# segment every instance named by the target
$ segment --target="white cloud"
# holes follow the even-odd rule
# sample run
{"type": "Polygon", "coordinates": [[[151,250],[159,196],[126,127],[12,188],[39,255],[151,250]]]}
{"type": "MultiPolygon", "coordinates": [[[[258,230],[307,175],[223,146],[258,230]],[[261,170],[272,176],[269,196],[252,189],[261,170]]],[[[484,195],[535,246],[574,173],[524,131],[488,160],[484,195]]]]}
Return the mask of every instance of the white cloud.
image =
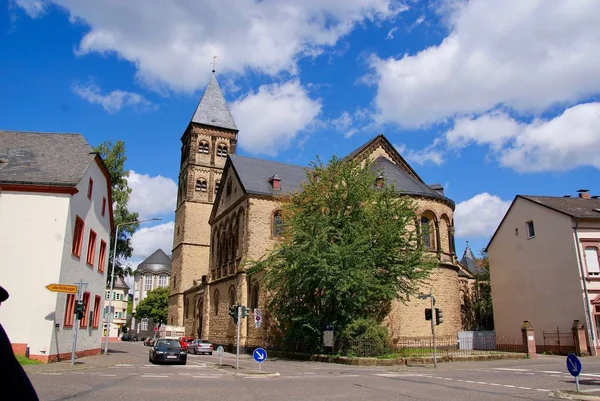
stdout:
{"type": "Polygon", "coordinates": [[[127,180],[129,186],[132,190],[128,205],[130,211],[139,213],[141,219],[152,217],[166,212],[173,213],[176,207],[177,184],[171,179],[161,176],[152,177],[146,174],[139,174],[131,170],[127,180]]]}
{"type": "Polygon", "coordinates": [[[432,145],[420,150],[408,149],[405,144],[395,145],[394,146],[398,151],[408,162],[418,164],[418,165],[433,164],[438,166],[444,163],[444,157],[442,151],[436,149],[437,141],[432,145]]]}
{"type": "Polygon", "coordinates": [[[530,123],[519,122],[502,112],[497,112],[474,118],[463,118],[456,121],[454,127],[446,133],[446,140],[450,146],[463,147],[473,143],[490,146],[501,164],[521,172],[564,171],[581,166],[592,166],[600,169],[600,129],[600,102],[582,104],[569,108],[551,120],[535,119],[530,123]]]}
{"type": "Polygon", "coordinates": [[[454,215],[456,231],[456,236],[460,238],[489,237],[493,234],[509,207],[511,203],[510,201],[504,201],[497,196],[485,192],[477,195],[465,201],[458,203],[455,210],[454,215]]]}
{"type": "Polygon", "coordinates": [[[116,112],[127,106],[134,107],[138,107],[144,109],[154,109],[157,107],[147,100],[141,95],[137,93],[118,90],[114,90],[107,94],[103,95],[100,88],[95,84],[92,83],[84,85],[74,85],[72,88],[73,92],[82,98],[93,104],[100,104],[107,112],[112,113],[116,112]]]}
{"type": "Polygon", "coordinates": [[[600,4],[597,0],[556,0],[551,2],[540,0],[473,0],[455,2],[446,16],[451,31],[441,44],[427,48],[413,55],[407,54],[397,59],[393,57],[383,59],[373,56],[371,61],[378,83],[376,102],[379,122],[392,122],[409,127],[418,127],[457,116],[485,113],[501,105],[523,114],[540,112],[558,103],[579,101],[600,90],[600,4]]]}
{"type": "Polygon", "coordinates": [[[366,109],[358,108],[352,113],[345,111],[338,117],[330,121],[329,123],[334,130],[343,134],[345,138],[349,138],[359,132],[370,130],[375,127],[372,118],[372,114],[366,109]]]}
{"type": "Polygon", "coordinates": [[[171,255],[174,231],[174,222],[170,222],[150,227],[142,227],[135,232],[131,239],[131,244],[134,250],[133,251],[132,259],[145,259],[158,249],[162,249],[167,255],[171,255]]]}
{"type": "Polygon", "coordinates": [[[385,39],[388,40],[394,39],[394,33],[397,31],[398,27],[393,27],[393,28],[389,30],[387,34],[385,39]]]}
{"type": "MultiPolygon", "coordinates": [[[[273,76],[281,72],[296,72],[298,59],[305,56],[311,57],[336,44],[339,39],[353,30],[356,25],[366,22],[392,19],[407,8],[398,0],[209,0],[138,0],[116,1],[74,0],[48,0],[68,10],[72,20],[85,22],[89,30],[80,41],[77,53],[82,54],[97,52],[103,54],[113,53],[135,65],[139,79],[151,85],[165,85],[176,90],[193,90],[204,86],[213,56],[218,55],[217,69],[221,72],[232,72],[242,74],[250,68],[273,76]]],[[[41,3],[31,0],[14,0],[33,16],[39,15],[41,3]]]]}
{"type": "Polygon", "coordinates": [[[310,98],[297,79],[280,84],[264,85],[255,92],[249,93],[231,104],[231,110],[237,125],[244,128],[244,135],[240,135],[239,142],[240,146],[251,153],[257,154],[276,155],[279,150],[287,147],[292,140],[302,131],[314,124],[321,110],[321,102],[310,98]]]}

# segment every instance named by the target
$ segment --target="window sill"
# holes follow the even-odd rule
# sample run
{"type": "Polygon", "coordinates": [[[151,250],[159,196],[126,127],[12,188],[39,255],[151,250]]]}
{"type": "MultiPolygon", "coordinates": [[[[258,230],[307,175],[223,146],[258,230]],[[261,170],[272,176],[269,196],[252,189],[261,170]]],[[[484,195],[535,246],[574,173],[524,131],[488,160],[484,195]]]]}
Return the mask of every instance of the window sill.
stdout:
{"type": "Polygon", "coordinates": [[[81,254],[72,253],[72,256],[78,259],[79,259],[81,258],[81,254]]]}
{"type": "Polygon", "coordinates": [[[86,266],[91,269],[93,270],[94,266],[93,263],[86,262],[86,266]]]}
{"type": "Polygon", "coordinates": [[[600,281],[600,276],[586,276],[586,280],[589,281],[600,281]]]}

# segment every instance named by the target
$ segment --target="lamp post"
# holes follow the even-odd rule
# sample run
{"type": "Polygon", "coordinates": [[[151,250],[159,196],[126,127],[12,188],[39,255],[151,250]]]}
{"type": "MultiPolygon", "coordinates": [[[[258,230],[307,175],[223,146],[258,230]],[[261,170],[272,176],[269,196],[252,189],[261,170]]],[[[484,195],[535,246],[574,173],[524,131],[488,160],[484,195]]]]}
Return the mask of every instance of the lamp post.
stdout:
{"type": "Polygon", "coordinates": [[[115,228],[115,236],[113,252],[112,266],[110,286],[108,310],[105,316],[107,327],[107,331],[106,335],[105,344],[104,354],[106,355],[108,351],[108,342],[110,335],[110,322],[108,318],[108,314],[111,313],[112,305],[113,292],[114,280],[114,275],[116,256],[117,243],[118,239],[119,227],[122,226],[151,221],[155,221],[162,220],[161,218],[151,218],[153,219],[139,220],[117,224],[115,228]]]}

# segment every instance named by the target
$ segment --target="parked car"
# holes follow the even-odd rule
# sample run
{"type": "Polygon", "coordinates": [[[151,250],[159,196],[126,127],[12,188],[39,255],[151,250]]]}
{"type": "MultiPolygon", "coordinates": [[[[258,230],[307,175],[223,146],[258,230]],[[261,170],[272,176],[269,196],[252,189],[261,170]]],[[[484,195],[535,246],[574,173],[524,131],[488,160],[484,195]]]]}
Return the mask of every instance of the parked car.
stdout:
{"type": "Polygon", "coordinates": [[[192,342],[188,347],[188,352],[190,352],[194,354],[203,354],[207,353],[210,355],[212,355],[214,348],[213,344],[209,341],[205,339],[197,339],[192,342]]]}
{"type": "Polygon", "coordinates": [[[155,342],[151,349],[149,351],[149,362],[153,363],[173,363],[185,365],[187,361],[187,353],[180,344],[178,340],[172,339],[158,338],[155,342]]]}
{"type": "Polygon", "coordinates": [[[129,337],[129,341],[131,341],[135,342],[139,341],[139,339],[137,335],[135,334],[130,334],[129,337]]]}
{"type": "Polygon", "coordinates": [[[180,337],[179,340],[180,345],[187,351],[188,349],[189,344],[190,344],[194,341],[194,337],[188,336],[183,336],[185,337],[180,337]]]}

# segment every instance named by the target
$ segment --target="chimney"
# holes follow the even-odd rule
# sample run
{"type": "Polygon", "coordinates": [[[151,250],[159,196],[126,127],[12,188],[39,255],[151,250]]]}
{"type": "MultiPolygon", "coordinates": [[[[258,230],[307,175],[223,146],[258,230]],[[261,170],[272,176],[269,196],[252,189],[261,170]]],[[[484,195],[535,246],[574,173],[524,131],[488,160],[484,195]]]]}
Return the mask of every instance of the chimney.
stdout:
{"type": "Polygon", "coordinates": [[[271,183],[273,189],[275,190],[279,190],[281,189],[280,186],[281,179],[276,173],[274,176],[270,178],[269,182],[271,183]]]}
{"type": "Polygon", "coordinates": [[[577,192],[579,193],[578,197],[584,199],[590,199],[589,189],[579,189],[577,192]]]}

